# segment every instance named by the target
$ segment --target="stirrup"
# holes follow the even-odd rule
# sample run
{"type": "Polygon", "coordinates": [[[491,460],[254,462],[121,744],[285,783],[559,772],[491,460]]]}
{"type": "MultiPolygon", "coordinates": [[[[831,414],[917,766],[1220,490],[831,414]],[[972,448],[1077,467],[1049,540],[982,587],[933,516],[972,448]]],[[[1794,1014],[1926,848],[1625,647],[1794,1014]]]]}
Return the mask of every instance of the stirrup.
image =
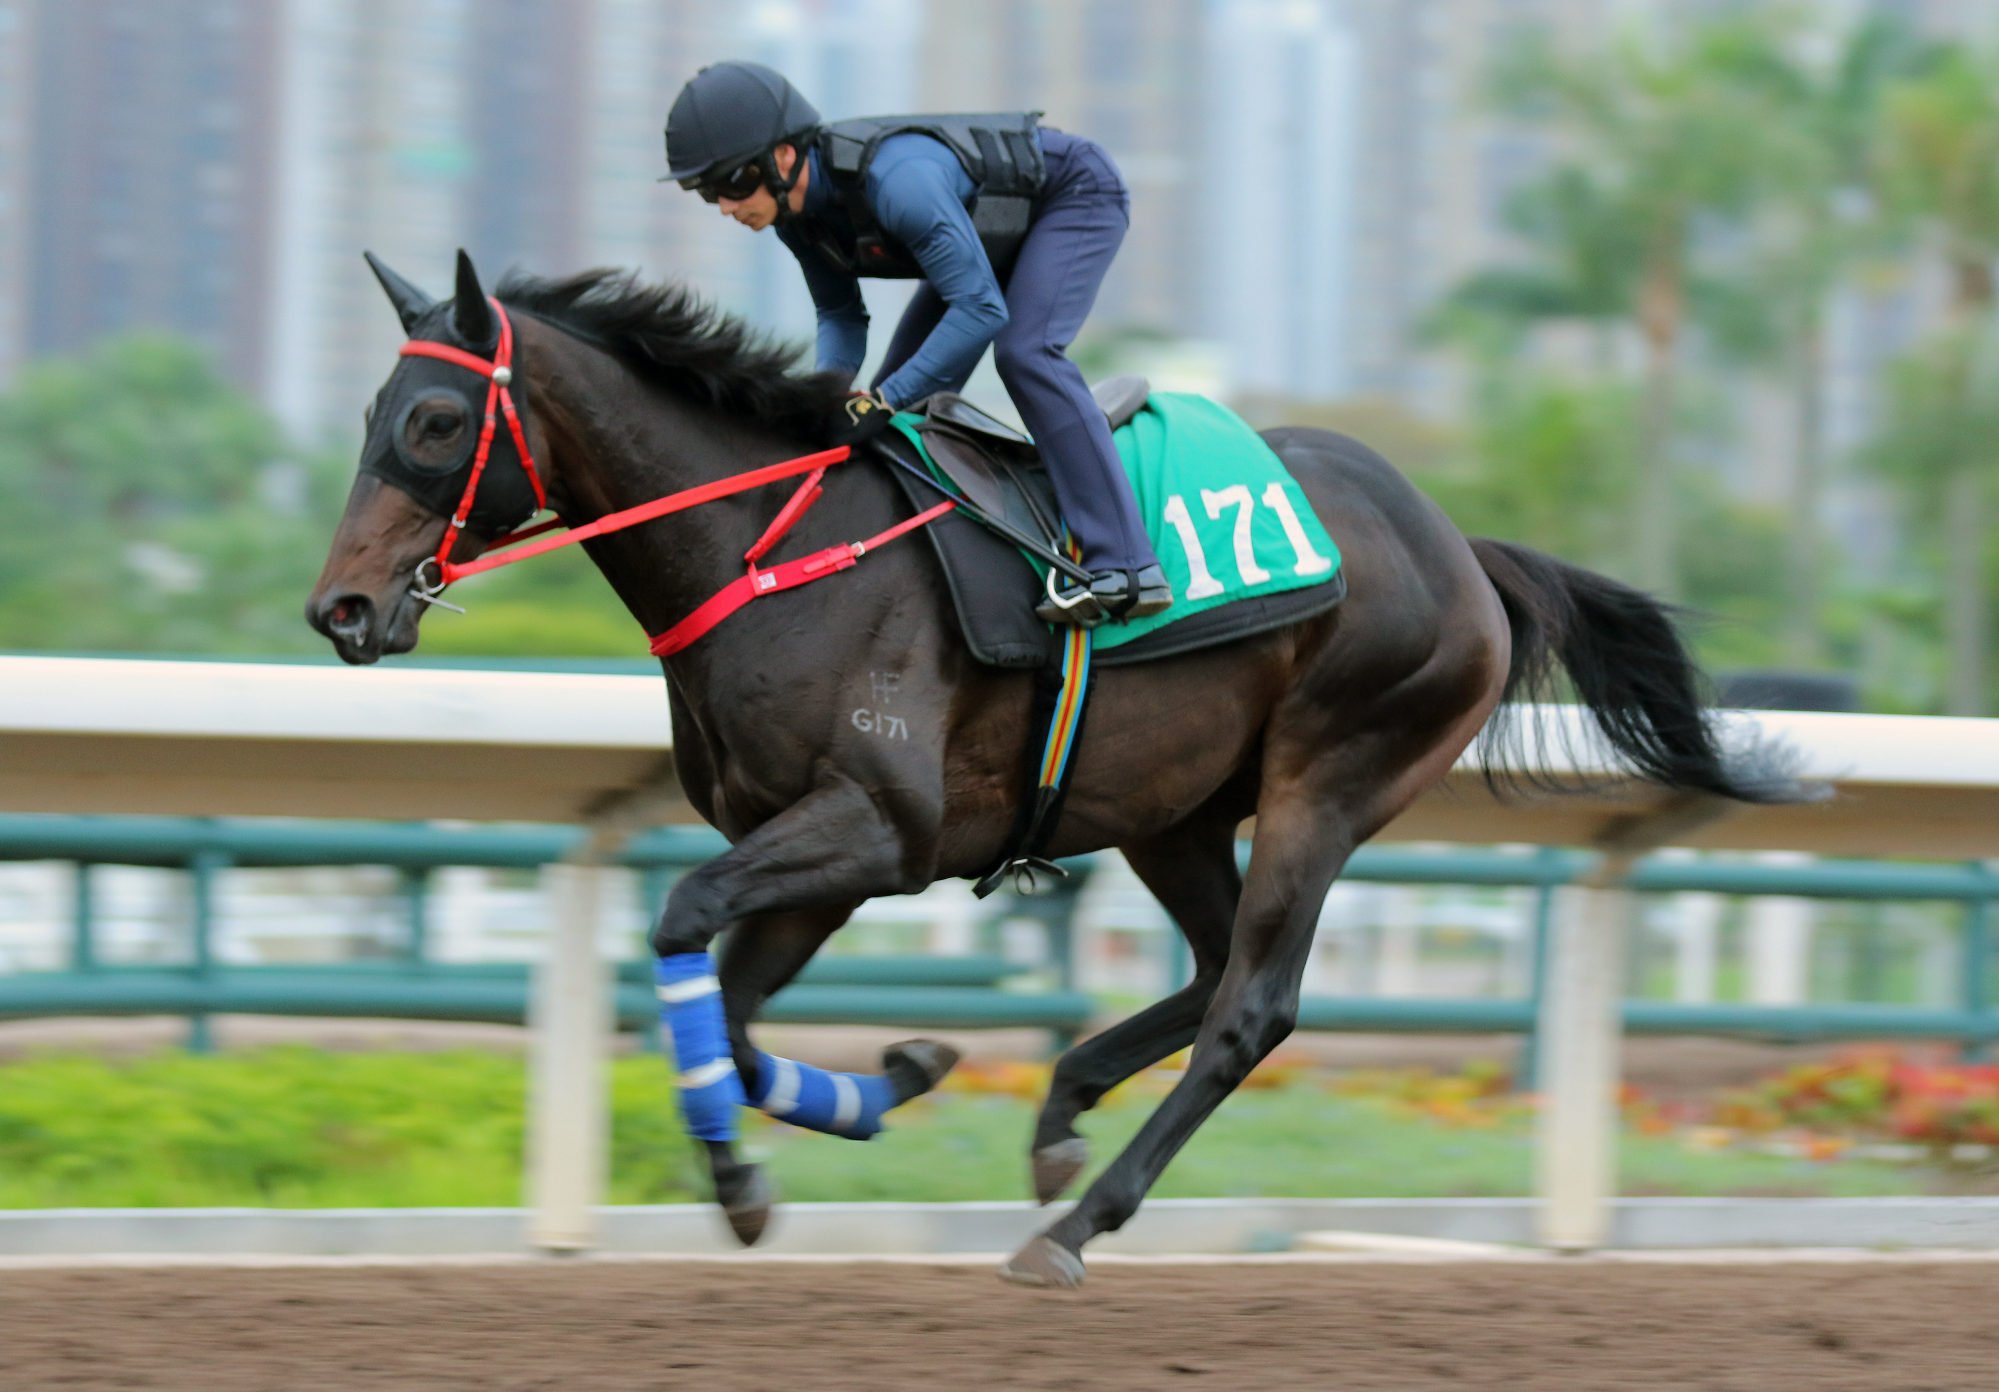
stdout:
{"type": "Polygon", "coordinates": [[[1078,584],[1071,597],[1064,599],[1058,591],[1057,584],[1060,573],[1051,567],[1047,573],[1045,584],[1045,602],[1036,606],[1036,613],[1044,622],[1066,624],[1084,628],[1093,628],[1105,622],[1110,616],[1099,597],[1088,586],[1078,584]]]}
{"type": "Polygon", "coordinates": [[[1054,862],[1040,856],[1024,855],[1005,862],[991,871],[974,885],[974,895],[982,899],[1004,883],[1009,875],[1013,878],[1013,892],[1024,897],[1039,893],[1044,887],[1038,877],[1046,876],[1051,887],[1056,880],[1068,878],[1070,872],[1054,862]]]}

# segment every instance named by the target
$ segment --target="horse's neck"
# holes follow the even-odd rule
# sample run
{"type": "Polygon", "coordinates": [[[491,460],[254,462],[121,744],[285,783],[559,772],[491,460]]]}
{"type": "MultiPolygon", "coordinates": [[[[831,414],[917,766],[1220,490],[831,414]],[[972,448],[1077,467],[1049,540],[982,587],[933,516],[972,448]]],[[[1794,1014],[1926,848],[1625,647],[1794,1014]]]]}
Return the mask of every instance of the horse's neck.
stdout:
{"type": "MultiPolygon", "coordinates": [[[[545,400],[558,510],[572,528],[700,484],[806,452],[806,447],[750,429],[646,387],[608,356],[578,343],[548,379],[545,400]]],[[[773,506],[761,490],[747,498],[729,497],[585,543],[585,549],[647,633],[658,634],[744,572],[743,556],[767,523],[773,506]]]]}

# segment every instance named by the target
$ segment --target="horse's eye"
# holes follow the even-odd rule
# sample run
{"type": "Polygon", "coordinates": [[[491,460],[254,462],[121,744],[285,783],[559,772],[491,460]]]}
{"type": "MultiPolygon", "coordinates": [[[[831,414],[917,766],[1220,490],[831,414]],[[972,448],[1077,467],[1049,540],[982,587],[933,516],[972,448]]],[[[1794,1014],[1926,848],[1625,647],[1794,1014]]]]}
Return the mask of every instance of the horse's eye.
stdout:
{"type": "Polygon", "coordinates": [[[424,474],[445,474],[461,466],[473,447],[468,425],[473,420],[471,406],[457,393],[447,389],[432,389],[403,405],[390,438],[398,457],[410,468],[424,474]]]}

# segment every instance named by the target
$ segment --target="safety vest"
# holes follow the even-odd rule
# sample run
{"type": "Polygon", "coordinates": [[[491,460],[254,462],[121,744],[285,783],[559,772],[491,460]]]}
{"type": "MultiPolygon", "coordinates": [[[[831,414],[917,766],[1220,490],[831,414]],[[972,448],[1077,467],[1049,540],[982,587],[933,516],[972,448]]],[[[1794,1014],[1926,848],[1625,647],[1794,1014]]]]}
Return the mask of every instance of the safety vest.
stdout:
{"type": "Polygon", "coordinates": [[[1046,168],[1037,132],[1040,112],[1021,113],[869,117],[840,121],[822,127],[816,142],[820,160],[857,233],[853,248],[842,247],[830,235],[819,238],[820,247],[839,267],[853,274],[885,278],[920,278],[925,274],[909,250],[883,233],[866,196],[866,174],[881,142],[894,135],[918,132],[949,147],[976,188],[970,218],[996,275],[1003,278],[1011,268],[1031,223],[1033,201],[1046,182],[1046,168]]]}

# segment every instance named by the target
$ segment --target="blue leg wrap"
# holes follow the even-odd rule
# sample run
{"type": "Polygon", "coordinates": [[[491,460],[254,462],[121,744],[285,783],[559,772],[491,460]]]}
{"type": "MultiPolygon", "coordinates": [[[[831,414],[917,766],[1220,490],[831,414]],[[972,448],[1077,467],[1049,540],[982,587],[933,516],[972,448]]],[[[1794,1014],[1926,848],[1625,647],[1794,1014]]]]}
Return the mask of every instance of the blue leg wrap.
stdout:
{"type": "Polygon", "coordinates": [[[867,1140],[883,1130],[881,1117],[896,1104],[893,1087],[887,1076],[829,1072],[811,1065],[758,1052],[758,1081],[751,1102],[769,1115],[796,1126],[852,1139],[867,1140]]]}
{"type": "Polygon", "coordinates": [[[711,954],[705,952],[676,954],[656,960],[655,975],[662,1019],[672,1036],[681,1108],[690,1136],[706,1141],[731,1141],[737,1137],[737,1111],[745,1102],[744,1090],[731,1054],[722,1002],[711,954]]]}

